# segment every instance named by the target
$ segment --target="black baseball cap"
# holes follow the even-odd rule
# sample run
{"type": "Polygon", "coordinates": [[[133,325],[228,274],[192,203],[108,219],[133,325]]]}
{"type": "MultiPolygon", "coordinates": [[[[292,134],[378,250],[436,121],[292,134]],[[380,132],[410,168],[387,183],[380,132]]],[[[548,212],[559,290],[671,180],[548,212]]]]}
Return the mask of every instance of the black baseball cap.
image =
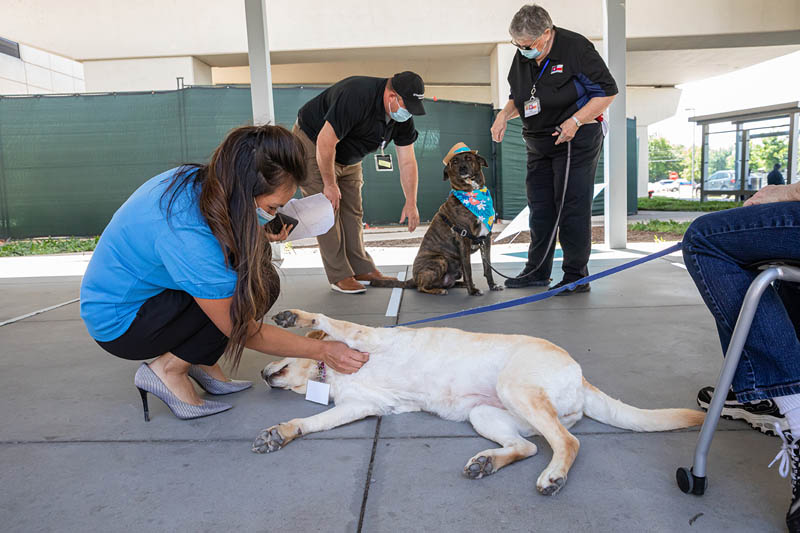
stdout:
{"type": "Polygon", "coordinates": [[[405,106],[412,115],[426,115],[423,105],[424,93],[424,84],[422,78],[416,73],[408,71],[395,74],[391,79],[392,89],[402,97],[405,106]]]}

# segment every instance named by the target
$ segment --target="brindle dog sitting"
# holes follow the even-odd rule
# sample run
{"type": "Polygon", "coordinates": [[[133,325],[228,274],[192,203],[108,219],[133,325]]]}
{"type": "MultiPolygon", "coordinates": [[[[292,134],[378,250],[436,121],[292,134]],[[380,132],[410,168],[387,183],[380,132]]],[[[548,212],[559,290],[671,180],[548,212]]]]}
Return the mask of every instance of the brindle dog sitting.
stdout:
{"type": "MultiPolygon", "coordinates": [[[[435,215],[423,239],[413,265],[413,278],[404,282],[393,280],[376,280],[371,282],[371,286],[386,287],[416,288],[421,292],[435,294],[447,294],[447,289],[457,286],[466,286],[470,295],[479,295],[483,293],[474,285],[469,256],[479,248],[482,256],[484,273],[491,291],[503,290],[502,286],[495,284],[489,264],[490,256],[491,234],[476,216],[451,194],[435,215]],[[455,231],[453,226],[466,231],[467,236],[455,231]],[[483,237],[476,243],[472,238],[483,237]],[[463,282],[457,281],[463,277],[463,282]]],[[[470,191],[485,187],[485,178],[480,167],[488,167],[486,160],[472,151],[456,154],[444,168],[444,180],[449,180],[454,190],[470,191]]]]}

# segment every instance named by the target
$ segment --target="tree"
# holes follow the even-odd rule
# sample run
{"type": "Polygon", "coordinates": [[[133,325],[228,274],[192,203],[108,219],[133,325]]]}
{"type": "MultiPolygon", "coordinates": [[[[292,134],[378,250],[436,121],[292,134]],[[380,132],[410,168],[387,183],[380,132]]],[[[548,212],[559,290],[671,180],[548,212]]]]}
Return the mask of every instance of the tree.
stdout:
{"type": "Polygon", "coordinates": [[[709,175],[719,170],[734,170],[734,160],[733,147],[728,147],[726,148],[710,149],[708,166],[709,170],[709,175]]]}
{"type": "Polygon", "coordinates": [[[683,149],[681,155],[684,168],[681,178],[690,181],[699,182],[701,173],[700,167],[701,165],[701,146],[695,146],[694,173],[694,181],[692,178],[692,147],[688,146],[683,149]]]}
{"type": "Polygon", "coordinates": [[[662,137],[650,137],[649,142],[649,181],[653,182],[669,178],[669,172],[673,171],[681,175],[685,169],[685,164],[682,152],[685,148],[680,145],[673,145],[666,139],[662,137]]]}
{"type": "Polygon", "coordinates": [[[785,167],[788,155],[788,141],[786,137],[782,136],[773,136],[753,140],[751,145],[750,158],[750,168],[767,172],[771,171],[776,163],[778,163],[785,167]]]}

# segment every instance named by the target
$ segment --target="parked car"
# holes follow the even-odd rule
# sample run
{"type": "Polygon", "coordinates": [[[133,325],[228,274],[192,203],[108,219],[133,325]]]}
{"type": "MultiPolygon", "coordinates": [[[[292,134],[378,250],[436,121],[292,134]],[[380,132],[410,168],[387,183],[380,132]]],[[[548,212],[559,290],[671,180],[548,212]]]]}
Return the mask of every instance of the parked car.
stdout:
{"type": "Polygon", "coordinates": [[[730,190],[738,188],[735,172],[732,170],[722,170],[712,173],[705,182],[704,187],[705,190],[730,190]]]}
{"type": "Polygon", "coordinates": [[[687,185],[691,185],[690,181],[682,179],[665,179],[650,184],[653,191],[656,192],[678,192],[681,186],[687,185]]]}

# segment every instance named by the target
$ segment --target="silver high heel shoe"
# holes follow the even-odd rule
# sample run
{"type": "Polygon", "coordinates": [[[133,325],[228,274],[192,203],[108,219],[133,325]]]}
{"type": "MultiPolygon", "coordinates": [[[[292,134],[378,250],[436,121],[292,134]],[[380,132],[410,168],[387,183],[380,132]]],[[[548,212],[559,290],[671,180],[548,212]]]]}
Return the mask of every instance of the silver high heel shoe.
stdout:
{"type": "Polygon", "coordinates": [[[162,400],[179,419],[192,419],[217,414],[233,407],[224,403],[213,401],[204,401],[201,405],[197,406],[182,401],[175,396],[149,367],[146,363],[142,363],[135,375],[134,382],[141,395],[143,405],[145,422],[150,420],[147,398],[148,392],[162,400]]]}
{"type": "Polygon", "coordinates": [[[241,391],[251,387],[253,383],[250,381],[238,380],[222,381],[214,378],[197,365],[191,365],[189,372],[189,376],[193,379],[207,392],[213,395],[221,395],[233,393],[241,391]]]}

